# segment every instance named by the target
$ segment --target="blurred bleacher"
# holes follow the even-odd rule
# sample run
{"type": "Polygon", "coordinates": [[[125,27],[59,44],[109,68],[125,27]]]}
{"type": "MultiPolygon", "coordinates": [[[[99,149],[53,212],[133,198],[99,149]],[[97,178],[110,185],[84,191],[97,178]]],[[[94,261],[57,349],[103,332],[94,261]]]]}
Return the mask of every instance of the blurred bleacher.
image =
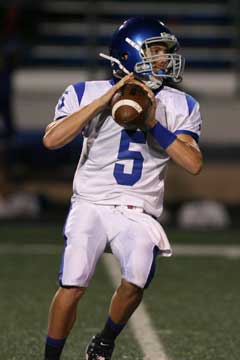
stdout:
{"type": "Polygon", "coordinates": [[[100,51],[107,51],[113,31],[117,28],[122,21],[131,16],[141,15],[150,16],[156,16],[162,19],[177,35],[183,48],[183,53],[186,57],[187,69],[202,69],[206,70],[232,69],[235,61],[234,53],[235,39],[235,33],[233,21],[234,13],[232,7],[233,1],[229,0],[178,1],[174,0],[164,1],[123,0],[119,1],[115,0],[107,1],[52,0],[40,2],[39,31],[39,36],[28,60],[28,66],[62,66],[77,67],[82,66],[87,67],[92,66],[109,66],[102,59],[96,56],[100,51]]]}
{"type": "Polygon", "coordinates": [[[239,28],[236,26],[239,16],[239,0],[167,1],[119,0],[104,1],[54,0],[42,0],[38,5],[38,16],[37,35],[23,65],[14,74],[15,94],[15,108],[18,130],[12,145],[11,159],[15,167],[15,173],[27,190],[47,193],[55,198],[66,200],[71,194],[71,180],[81,146],[81,138],[76,139],[73,143],[53,153],[43,148],[41,140],[45,126],[52,120],[55,104],[66,86],[73,82],[110,77],[109,64],[98,56],[99,51],[107,53],[113,31],[127,18],[138,15],[157,16],[176,34],[182,47],[181,53],[186,57],[186,67],[182,89],[194,95],[200,101],[204,123],[201,143],[206,163],[206,167],[202,174],[193,181],[182,170],[170,165],[167,199],[171,202],[186,199],[187,193],[189,198],[203,198],[216,199],[232,205],[240,203],[240,190],[237,184],[240,175],[238,166],[240,151],[239,141],[240,125],[239,121],[240,105],[237,97],[239,60],[239,28]],[[215,183],[220,177],[222,182],[215,183]]]}

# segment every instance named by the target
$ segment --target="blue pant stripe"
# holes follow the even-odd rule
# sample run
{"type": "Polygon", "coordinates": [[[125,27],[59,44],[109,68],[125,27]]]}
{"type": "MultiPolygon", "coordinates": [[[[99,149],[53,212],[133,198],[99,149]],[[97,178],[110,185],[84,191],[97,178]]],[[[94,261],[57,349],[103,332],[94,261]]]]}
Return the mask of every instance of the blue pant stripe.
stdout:
{"type": "Polygon", "coordinates": [[[156,259],[158,255],[160,252],[159,248],[156,246],[154,246],[153,251],[153,259],[151,267],[146,283],[144,287],[144,289],[147,289],[149,286],[154,276],[156,269],[156,259]]]}

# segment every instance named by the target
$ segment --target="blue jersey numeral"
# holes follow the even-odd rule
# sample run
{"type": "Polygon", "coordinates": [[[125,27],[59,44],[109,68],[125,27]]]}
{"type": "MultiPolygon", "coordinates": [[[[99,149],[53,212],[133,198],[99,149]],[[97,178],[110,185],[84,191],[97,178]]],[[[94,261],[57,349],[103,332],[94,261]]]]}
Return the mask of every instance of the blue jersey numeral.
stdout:
{"type": "Polygon", "coordinates": [[[68,93],[68,91],[66,90],[61,98],[60,98],[57,108],[59,110],[64,107],[65,104],[64,103],[65,99],[65,95],[69,94],[68,93]]]}
{"type": "Polygon", "coordinates": [[[141,153],[142,152],[129,150],[130,143],[146,144],[146,138],[144,132],[140,131],[132,131],[122,130],[119,151],[118,156],[118,160],[124,160],[129,159],[133,160],[133,166],[131,174],[124,173],[124,165],[120,164],[115,164],[114,171],[114,176],[118,184],[123,185],[128,185],[132,186],[140,179],[142,174],[143,164],[144,159],[141,153]]]}

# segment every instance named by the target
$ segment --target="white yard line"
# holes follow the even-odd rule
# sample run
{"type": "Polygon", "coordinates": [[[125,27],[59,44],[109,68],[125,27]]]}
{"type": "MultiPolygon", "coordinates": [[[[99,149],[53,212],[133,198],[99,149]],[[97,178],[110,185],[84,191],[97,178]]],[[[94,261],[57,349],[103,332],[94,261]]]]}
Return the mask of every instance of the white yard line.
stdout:
{"type": "MultiPolygon", "coordinates": [[[[129,324],[134,336],[138,343],[144,355],[144,360],[170,360],[167,356],[163,346],[152,325],[151,320],[146,310],[144,303],[142,302],[131,318],[129,324]]],[[[104,254],[103,260],[107,270],[110,275],[113,282],[115,286],[119,286],[121,276],[119,268],[117,262],[113,256],[108,254],[104,254]]]]}
{"type": "Polygon", "coordinates": [[[238,245],[204,245],[200,244],[192,245],[188,245],[180,244],[182,245],[177,245],[173,246],[173,254],[179,256],[209,256],[226,257],[235,258],[240,257],[240,246],[238,245]]]}
{"type": "MultiPolygon", "coordinates": [[[[206,245],[198,244],[194,245],[184,244],[179,245],[173,245],[173,256],[206,256],[223,257],[236,258],[240,257],[240,245],[206,245]]],[[[0,254],[19,254],[28,255],[26,254],[35,255],[53,255],[61,253],[63,250],[63,245],[57,244],[23,244],[19,243],[11,244],[0,244],[0,254]]]]}

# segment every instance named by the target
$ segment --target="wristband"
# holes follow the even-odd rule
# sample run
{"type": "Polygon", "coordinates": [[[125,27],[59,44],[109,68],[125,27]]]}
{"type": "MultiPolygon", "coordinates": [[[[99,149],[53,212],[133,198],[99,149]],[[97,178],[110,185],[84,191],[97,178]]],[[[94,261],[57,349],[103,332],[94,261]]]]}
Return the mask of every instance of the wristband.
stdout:
{"type": "Polygon", "coordinates": [[[149,130],[150,134],[151,134],[163,149],[165,149],[177,138],[175,134],[170,131],[158,122],[150,129],[149,130]]]}

